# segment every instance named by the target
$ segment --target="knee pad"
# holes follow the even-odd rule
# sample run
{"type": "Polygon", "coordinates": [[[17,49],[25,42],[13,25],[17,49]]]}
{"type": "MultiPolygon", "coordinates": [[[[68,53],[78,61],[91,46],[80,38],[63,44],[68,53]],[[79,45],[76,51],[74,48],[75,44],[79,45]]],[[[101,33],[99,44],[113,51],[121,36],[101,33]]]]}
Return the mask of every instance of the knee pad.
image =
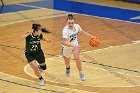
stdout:
{"type": "Polygon", "coordinates": [[[47,68],[46,64],[39,67],[42,68],[40,69],[46,70],[47,68]]]}

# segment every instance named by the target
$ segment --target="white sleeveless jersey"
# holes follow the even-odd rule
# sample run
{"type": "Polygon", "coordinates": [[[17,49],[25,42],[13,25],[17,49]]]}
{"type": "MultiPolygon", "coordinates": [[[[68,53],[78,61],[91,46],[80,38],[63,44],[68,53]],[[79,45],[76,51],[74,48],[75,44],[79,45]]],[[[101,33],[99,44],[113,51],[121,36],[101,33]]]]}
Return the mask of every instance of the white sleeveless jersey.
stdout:
{"type": "MultiPolygon", "coordinates": [[[[78,32],[81,32],[82,30],[82,29],[78,24],[74,24],[74,26],[72,30],[68,28],[67,24],[63,29],[62,34],[62,38],[68,38],[68,42],[72,44],[78,44],[78,41],[77,36],[78,32]]],[[[63,44],[63,46],[64,46],[64,45],[63,44]]]]}

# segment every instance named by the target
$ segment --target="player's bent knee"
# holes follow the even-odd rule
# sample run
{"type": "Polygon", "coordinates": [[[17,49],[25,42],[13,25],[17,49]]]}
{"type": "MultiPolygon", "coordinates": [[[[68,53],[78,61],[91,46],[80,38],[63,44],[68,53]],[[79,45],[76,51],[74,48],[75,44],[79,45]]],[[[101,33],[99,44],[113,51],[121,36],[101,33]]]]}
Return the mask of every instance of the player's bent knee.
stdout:
{"type": "Polygon", "coordinates": [[[42,68],[40,69],[46,70],[47,68],[46,64],[44,65],[39,66],[42,68]]]}

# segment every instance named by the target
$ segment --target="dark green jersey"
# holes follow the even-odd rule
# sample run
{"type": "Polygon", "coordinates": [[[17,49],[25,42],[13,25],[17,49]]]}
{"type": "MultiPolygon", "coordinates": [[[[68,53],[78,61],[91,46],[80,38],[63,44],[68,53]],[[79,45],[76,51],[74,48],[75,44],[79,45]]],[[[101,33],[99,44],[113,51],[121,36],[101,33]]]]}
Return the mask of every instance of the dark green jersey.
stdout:
{"type": "Polygon", "coordinates": [[[43,37],[42,33],[40,36],[33,36],[33,34],[32,34],[28,36],[27,35],[26,39],[25,52],[28,53],[36,53],[42,50],[41,47],[40,41],[43,37]]]}

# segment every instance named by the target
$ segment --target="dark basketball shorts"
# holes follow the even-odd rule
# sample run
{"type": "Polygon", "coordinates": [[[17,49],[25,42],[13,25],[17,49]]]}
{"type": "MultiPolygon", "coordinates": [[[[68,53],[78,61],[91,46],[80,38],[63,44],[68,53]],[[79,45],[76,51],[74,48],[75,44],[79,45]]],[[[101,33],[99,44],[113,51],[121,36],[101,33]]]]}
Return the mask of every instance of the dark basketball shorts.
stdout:
{"type": "Polygon", "coordinates": [[[33,61],[34,60],[35,60],[40,64],[45,62],[45,57],[43,51],[41,51],[37,53],[26,53],[25,51],[25,54],[26,58],[29,63],[33,61]]]}

